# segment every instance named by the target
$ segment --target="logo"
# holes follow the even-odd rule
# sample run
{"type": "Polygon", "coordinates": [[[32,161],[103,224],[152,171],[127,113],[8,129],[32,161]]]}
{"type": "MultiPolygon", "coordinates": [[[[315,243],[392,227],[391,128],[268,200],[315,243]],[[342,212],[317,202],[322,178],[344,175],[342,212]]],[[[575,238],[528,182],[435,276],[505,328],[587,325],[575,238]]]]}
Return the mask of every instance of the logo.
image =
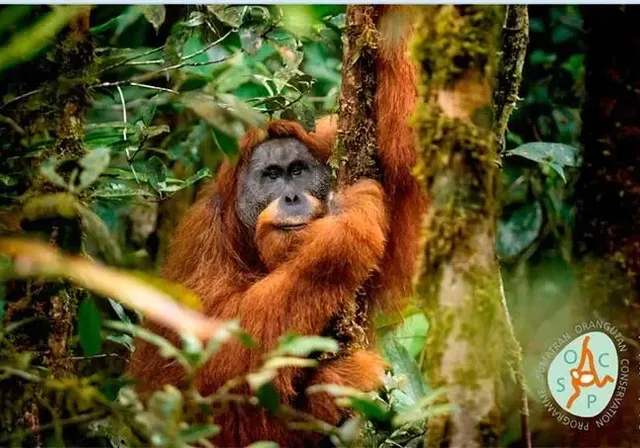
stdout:
{"type": "Polygon", "coordinates": [[[614,325],[600,321],[589,321],[575,326],[572,333],[564,332],[545,352],[538,367],[537,376],[540,381],[546,382],[546,388],[540,388],[538,394],[544,407],[561,423],[574,429],[586,431],[594,427],[602,427],[614,418],[621,404],[628,385],[629,369],[629,360],[626,356],[627,346],[624,338],[614,325]]]}
{"type": "Polygon", "coordinates": [[[594,417],[602,412],[613,396],[618,375],[618,358],[614,343],[607,335],[601,332],[591,332],[578,337],[568,344],[556,356],[551,363],[547,375],[547,383],[552,396],[560,407],[565,411],[575,416],[584,417],[594,417]]]}

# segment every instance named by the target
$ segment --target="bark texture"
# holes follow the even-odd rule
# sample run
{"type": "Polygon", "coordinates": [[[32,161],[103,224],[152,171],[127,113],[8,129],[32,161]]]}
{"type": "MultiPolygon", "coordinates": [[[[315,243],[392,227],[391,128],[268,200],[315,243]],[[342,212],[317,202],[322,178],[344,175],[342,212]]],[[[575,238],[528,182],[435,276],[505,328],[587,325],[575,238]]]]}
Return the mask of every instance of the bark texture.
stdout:
{"type": "Polygon", "coordinates": [[[428,420],[425,446],[446,446],[467,447],[496,445],[503,428],[505,387],[502,376],[510,368],[517,373],[521,350],[513,337],[501,290],[499,269],[494,250],[494,238],[497,214],[496,191],[499,158],[492,128],[492,88],[501,26],[505,20],[501,8],[490,6],[450,6],[424,7],[417,25],[413,48],[415,59],[420,68],[419,85],[420,100],[413,119],[419,138],[418,175],[433,204],[424,218],[422,268],[417,279],[417,291],[430,322],[426,351],[429,356],[427,375],[432,387],[446,387],[446,399],[454,408],[450,415],[428,420]]]}
{"type": "MultiPolygon", "coordinates": [[[[68,28],[59,35],[49,68],[37,82],[41,92],[15,111],[15,116],[25,128],[25,138],[37,138],[40,133],[53,132],[56,142],[43,151],[42,159],[36,161],[36,165],[49,158],[64,160],[80,158],[85,152],[83,143],[85,114],[90,104],[89,88],[95,48],[89,32],[89,7],[78,9],[68,28]]],[[[7,321],[33,320],[5,339],[3,350],[9,351],[9,359],[24,351],[34,354],[30,363],[47,368],[52,378],[61,379],[74,377],[76,366],[70,357],[69,344],[74,332],[78,302],[83,293],[80,289],[60,282],[26,281],[13,281],[7,289],[7,321]]],[[[16,210],[16,214],[22,217],[21,226],[13,231],[27,230],[37,233],[44,239],[68,252],[77,253],[81,251],[83,242],[81,221],[74,206],[65,210],[61,199],[56,207],[42,206],[57,192],[62,190],[38,174],[38,170],[25,170],[33,175],[25,183],[25,206],[22,211],[16,210]]],[[[0,412],[0,425],[8,434],[21,428],[31,428],[35,434],[22,442],[31,446],[41,446],[43,441],[38,426],[48,423],[54,418],[58,418],[66,411],[46,407],[41,384],[5,374],[0,380],[0,402],[9,404],[0,412]]],[[[60,173],[68,178],[74,165],[69,163],[70,168],[61,168],[60,173]]],[[[34,68],[27,65],[16,69],[17,73],[34,68]]],[[[30,74],[25,74],[25,79],[30,79],[30,74]]]]}
{"type": "Polygon", "coordinates": [[[500,55],[499,70],[494,93],[494,122],[493,127],[500,153],[504,150],[505,134],[509,118],[517,104],[523,69],[529,37],[529,21],[527,5],[506,5],[506,16],[502,32],[502,43],[500,55]]]}
{"type": "MultiPolygon", "coordinates": [[[[340,182],[349,185],[362,178],[379,179],[377,130],[375,108],[374,102],[377,86],[375,62],[377,56],[378,34],[376,23],[380,13],[380,8],[375,6],[352,6],[347,7],[345,32],[343,38],[343,63],[338,126],[338,138],[332,162],[337,169],[340,182]]],[[[369,311],[369,301],[362,290],[333,326],[332,332],[342,344],[343,351],[348,352],[368,345],[366,330],[369,311]]]]}

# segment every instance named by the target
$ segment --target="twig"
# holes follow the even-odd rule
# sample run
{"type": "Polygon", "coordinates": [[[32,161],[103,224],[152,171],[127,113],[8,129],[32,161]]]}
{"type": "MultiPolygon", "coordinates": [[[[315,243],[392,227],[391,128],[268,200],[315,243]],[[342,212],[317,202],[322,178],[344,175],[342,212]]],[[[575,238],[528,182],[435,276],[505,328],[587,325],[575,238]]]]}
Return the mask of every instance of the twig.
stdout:
{"type": "Polygon", "coordinates": [[[25,132],[12,118],[1,115],[0,116],[0,122],[3,122],[8,125],[16,132],[20,135],[23,136],[25,135],[25,132]]]}
{"type": "Polygon", "coordinates": [[[104,82],[93,86],[90,88],[109,87],[129,86],[133,86],[166,92],[174,94],[179,94],[179,92],[175,90],[167,88],[161,87],[135,82],[131,80],[123,80],[125,81],[109,82],[104,82]]]}
{"type": "Polygon", "coordinates": [[[202,54],[218,44],[228,37],[231,33],[231,31],[228,31],[227,33],[215,41],[207,45],[201,49],[195,52],[181,58],[181,61],[185,61],[190,59],[201,54],[202,54]]]}
{"type": "Polygon", "coordinates": [[[127,131],[126,127],[127,121],[127,116],[126,105],[123,93],[121,88],[119,84],[116,87],[118,91],[121,100],[123,119],[124,124],[125,122],[125,126],[123,129],[123,140],[126,141],[127,139],[127,131]]]}
{"type": "Polygon", "coordinates": [[[124,65],[130,66],[145,65],[162,64],[165,62],[164,59],[155,59],[157,60],[141,61],[136,61],[128,62],[124,65]]]}
{"type": "Polygon", "coordinates": [[[105,411],[101,410],[86,414],[73,416],[65,419],[60,419],[55,422],[50,423],[26,430],[16,431],[12,433],[4,435],[0,438],[0,442],[5,442],[11,440],[18,440],[23,438],[26,436],[31,435],[52,429],[58,425],[62,426],[69,425],[74,425],[97,420],[107,415],[105,411]]]}
{"type": "Polygon", "coordinates": [[[228,60],[231,56],[222,58],[214,61],[198,62],[185,62],[203,53],[204,53],[224,40],[232,33],[229,30],[226,34],[197,51],[185,56],[180,59],[181,62],[152,72],[137,76],[132,80],[148,79],[158,74],[165,73],[169,71],[176,70],[188,66],[204,66],[214,64],[228,60]]]}
{"type": "Polygon", "coordinates": [[[2,109],[8,105],[12,103],[41,92],[44,89],[35,89],[37,90],[30,91],[16,97],[8,101],[0,106],[0,109],[2,109]]]}
{"type": "Polygon", "coordinates": [[[167,67],[153,71],[148,73],[144,73],[133,78],[132,81],[138,81],[152,79],[157,75],[180,69],[186,67],[191,67],[206,66],[216,64],[230,59],[236,55],[231,55],[215,60],[211,61],[199,62],[183,62],[167,67]]]}
{"type": "Polygon", "coordinates": [[[125,65],[130,62],[148,55],[155,53],[164,49],[165,45],[161,45],[163,46],[148,51],[144,53],[132,57],[124,60],[100,70],[101,71],[97,74],[101,74],[105,72],[121,66],[125,65]]]}
{"type": "Polygon", "coordinates": [[[499,287],[501,298],[501,303],[505,314],[505,318],[511,349],[510,358],[513,361],[511,367],[514,372],[516,381],[520,395],[520,407],[522,439],[522,446],[526,448],[531,448],[531,437],[529,417],[530,413],[529,409],[525,378],[522,365],[522,349],[517,339],[510,314],[508,309],[501,271],[498,270],[499,287]]]}
{"type": "Polygon", "coordinates": [[[0,370],[4,371],[6,373],[0,376],[0,380],[4,379],[10,376],[17,376],[26,380],[34,382],[41,382],[42,380],[41,378],[28,372],[22,370],[16,369],[10,366],[0,366],[0,370]]]}
{"type": "Polygon", "coordinates": [[[504,153],[505,140],[504,136],[510,115],[516,106],[521,80],[521,76],[526,54],[529,37],[529,22],[527,5],[508,5],[502,36],[502,52],[493,99],[494,99],[494,120],[493,131],[498,144],[499,153],[504,153]]]}
{"type": "MultiPolygon", "coordinates": [[[[524,64],[529,37],[528,31],[529,27],[528,9],[526,5],[508,5],[502,35],[502,51],[494,95],[494,112],[493,135],[496,140],[500,154],[504,153],[505,145],[505,134],[509,118],[516,106],[521,80],[522,69],[524,64]]],[[[522,349],[517,339],[506,300],[501,273],[498,273],[500,285],[501,303],[505,314],[505,318],[511,350],[510,356],[512,363],[511,368],[514,372],[520,396],[520,409],[522,432],[522,447],[531,448],[531,438],[529,416],[529,409],[525,378],[522,365],[522,349]]]]}

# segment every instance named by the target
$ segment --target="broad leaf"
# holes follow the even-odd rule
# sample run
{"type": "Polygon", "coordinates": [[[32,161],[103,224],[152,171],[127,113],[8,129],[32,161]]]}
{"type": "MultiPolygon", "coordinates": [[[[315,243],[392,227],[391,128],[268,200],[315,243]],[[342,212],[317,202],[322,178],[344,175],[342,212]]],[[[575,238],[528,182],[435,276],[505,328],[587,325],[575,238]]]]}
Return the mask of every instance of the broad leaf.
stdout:
{"type": "Polygon", "coordinates": [[[569,145],[559,143],[537,142],[533,142],[524,144],[508,152],[507,155],[516,155],[536,162],[542,164],[548,165],[560,175],[564,180],[565,178],[563,167],[568,166],[574,167],[579,166],[578,149],[569,145]]]}
{"type": "Polygon", "coordinates": [[[415,360],[407,351],[404,346],[397,341],[392,334],[388,334],[383,341],[382,349],[387,359],[391,362],[394,375],[405,375],[408,381],[403,390],[409,397],[412,401],[416,402],[428,393],[429,389],[425,382],[421,371],[415,360]]]}
{"type": "Polygon", "coordinates": [[[80,165],[83,169],[79,177],[79,186],[82,190],[95,182],[103,171],[108,167],[110,160],[110,151],[108,147],[98,147],[88,152],[79,162],[80,165]]]}
{"type": "Polygon", "coordinates": [[[84,299],[79,306],[78,315],[78,332],[80,344],[86,356],[92,356],[96,355],[100,352],[101,344],[101,321],[99,312],[93,300],[91,299],[84,299]]]}
{"type": "Polygon", "coordinates": [[[164,5],[147,5],[143,7],[143,13],[145,17],[152,25],[157,33],[158,33],[160,26],[164,23],[166,16],[166,10],[164,5]]]}
{"type": "Polygon", "coordinates": [[[329,352],[333,353],[337,351],[339,347],[337,342],[331,338],[316,336],[285,336],[280,342],[274,353],[280,355],[287,355],[303,357],[307,356],[314,352],[329,352]]]}
{"type": "Polygon", "coordinates": [[[257,390],[256,395],[258,399],[260,404],[266,408],[270,413],[276,413],[279,407],[280,403],[280,398],[278,393],[274,387],[270,384],[265,384],[257,390]]]}
{"type": "Polygon", "coordinates": [[[152,156],[147,162],[145,166],[147,176],[149,184],[158,192],[161,193],[163,189],[168,185],[166,183],[168,170],[166,166],[162,160],[157,156],[152,156]]]}
{"type": "Polygon", "coordinates": [[[496,239],[497,251],[500,256],[508,258],[514,257],[520,254],[534,242],[538,236],[542,227],[543,217],[542,208],[538,201],[533,203],[521,206],[514,211],[507,217],[499,220],[496,239]]]}
{"type": "Polygon", "coordinates": [[[204,424],[200,425],[192,425],[185,429],[180,432],[180,439],[185,443],[190,444],[195,443],[199,441],[204,439],[208,439],[214,436],[220,432],[220,427],[216,425],[212,424],[204,424]]]}

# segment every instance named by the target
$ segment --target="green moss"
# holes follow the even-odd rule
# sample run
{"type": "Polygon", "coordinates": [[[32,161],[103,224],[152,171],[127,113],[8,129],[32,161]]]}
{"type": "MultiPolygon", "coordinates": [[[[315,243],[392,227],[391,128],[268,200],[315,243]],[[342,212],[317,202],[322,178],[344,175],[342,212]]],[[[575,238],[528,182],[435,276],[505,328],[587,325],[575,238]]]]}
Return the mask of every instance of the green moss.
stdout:
{"type": "MultiPolygon", "coordinates": [[[[423,227],[421,237],[424,249],[421,271],[416,282],[417,291],[431,324],[426,347],[428,355],[427,374],[433,387],[446,386],[455,388],[455,405],[467,407],[473,415],[488,411],[477,429],[482,443],[490,443],[500,429],[502,386],[500,382],[506,359],[509,366],[515,366],[520,358],[519,347],[511,333],[507,313],[503,307],[498,266],[494,258],[492,238],[495,228],[497,206],[495,198],[498,158],[491,124],[489,104],[478,104],[476,110],[465,110],[460,118],[447,115],[442,109],[439,100],[443,91],[456,91],[458,81],[478,78],[478,88],[493,78],[497,44],[502,17],[500,7],[474,6],[442,6],[423,8],[412,44],[412,53],[420,67],[418,89],[421,97],[411,120],[418,137],[418,162],[414,172],[431,200],[430,214],[423,227]],[[478,394],[489,393],[494,403],[477,403],[478,394]]],[[[446,440],[450,433],[428,438],[435,445],[446,440]]],[[[441,423],[429,421],[429,431],[441,432],[441,423]]]]}
{"type": "Polygon", "coordinates": [[[497,45],[499,25],[502,20],[502,8],[497,6],[459,6],[447,5],[423,12],[420,22],[416,27],[412,48],[413,57],[421,66],[419,92],[424,94],[433,86],[438,88],[450,86],[465,71],[471,68],[479,70],[484,77],[491,77],[495,63],[495,49],[497,45]]]}

